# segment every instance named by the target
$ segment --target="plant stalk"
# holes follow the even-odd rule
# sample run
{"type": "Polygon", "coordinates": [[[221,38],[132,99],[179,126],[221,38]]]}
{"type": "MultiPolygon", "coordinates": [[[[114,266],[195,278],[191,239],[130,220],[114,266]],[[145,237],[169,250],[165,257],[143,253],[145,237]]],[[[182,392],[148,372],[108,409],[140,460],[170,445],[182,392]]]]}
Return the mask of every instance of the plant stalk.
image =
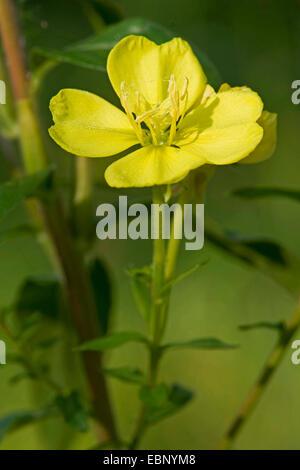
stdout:
{"type": "MultiPolygon", "coordinates": [[[[72,319],[80,342],[96,337],[99,331],[99,327],[92,289],[82,259],[73,242],[60,201],[55,193],[47,202],[42,203],[39,207],[46,229],[54,245],[62,270],[72,315],[72,319]]],[[[21,130],[21,149],[26,171],[30,173],[45,167],[46,161],[44,148],[39,129],[39,120],[30,95],[30,87],[22,47],[23,39],[19,30],[15,8],[12,0],[0,0],[0,30],[14,94],[21,130]]],[[[106,383],[101,367],[101,356],[94,352],[85,352],[82,356],[89,392],[94,409],[94,415],[98,424],[97,433],[99,441],[116,439],[116,431],[106,383]]]]}
{"type": "MultiPolygon", "coordinates": [[[[165,289],[166,284],[173,279],[181,241],[180,237],[184,215],[184,204],[193,201],[195,195],[198,196],[199,200],[203,201],[206,186],[211,175],[211,171],[201,171],[201,174],[193,174],[187,178],[181,187],[181,193],[177,201],[177,206],[173,215],[172,223],[170,231],[170,238],[166,248],[165,243],[162,237],[162,216],[160,213],[159,227],[160,229],[158,238],[154,240],[153,260],[152,304],[152,312],[150,320],[150,346],[148,380],[148,386],[152,387],[156,385],[161,353],[161,342],[166,328],[169,308],[170,297],[172,288],[165,289]]],[[[128,449],[136,449],[140,442],[147,428],[147,424],[145,420],[147,410],[145,406],[142,406],[135,431],[128,449]]],[[[153,187],[153,203],[160,205],[164,203],[162,188],[158,187],[153,187]]]]}
{"type": "Polygon", "coordinates": [[[250,418],[251,414],[259,402],[271,379],[277,370],[289,347],[290,342],[299,328],[300,326],[300,297],[299,299],[296,308],[290,320],[288,321],[281,334],[264,366],[262,371],[258,379],[252,388],[240,410],[230,426],[218,448],[218,450],[227,450],[231,449],[242,428],[250,418]]]}
{"type": "MultiPolygon", "coordinates": [[[[178,220],[174,215],[173,219],[168,248],[166,251],[166,243],[163,238],[162,223],[163,215],[157,206],[164,203],[163,192],[161,187],[153,187],[153,204],[156,204],[154,211],[159,210],[154,219],[159,225],[155,230],[156,237],[153,244],[152,281],[152,308],[149,327],[150,333],[149,359],[148,372],[148,379],[147,383],[148,387],[153,387],[156,385],[159,368],[160,356],[160,346],[165,330],[171,289],[164,290],[165,283],[171,279],[175,269],[180,240],[173,238],[176,231],[176,224],[178,220]]],[[[147,429],[147,424],[146,420],[147,408],[143,405],[140,410],[136,428],[134,432],[133,437],[129,445],[129,449],[135,449],[137,448],[147,429]]]]}

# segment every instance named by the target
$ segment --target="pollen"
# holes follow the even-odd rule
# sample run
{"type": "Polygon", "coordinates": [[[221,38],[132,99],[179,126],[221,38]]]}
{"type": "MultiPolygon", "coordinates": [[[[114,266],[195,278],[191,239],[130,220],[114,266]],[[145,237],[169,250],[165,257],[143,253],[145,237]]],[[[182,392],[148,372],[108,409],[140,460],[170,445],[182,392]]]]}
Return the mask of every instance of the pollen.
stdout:
{"type": "Polygon", "coordinates": [[[150,104],[140,92],[135,90],[133,85],[129,86],[124,81],[121,83],[120,92],[121,103],[131,124],[133,127],[142,146],[151,145],[172,145],[174,139],[187,110],[189,81],[187,77],[184,78],[184,82],[181,90],[178,89],[174,74],[167,79],[168,85],[165,99],[158,103],[150,104]]]}

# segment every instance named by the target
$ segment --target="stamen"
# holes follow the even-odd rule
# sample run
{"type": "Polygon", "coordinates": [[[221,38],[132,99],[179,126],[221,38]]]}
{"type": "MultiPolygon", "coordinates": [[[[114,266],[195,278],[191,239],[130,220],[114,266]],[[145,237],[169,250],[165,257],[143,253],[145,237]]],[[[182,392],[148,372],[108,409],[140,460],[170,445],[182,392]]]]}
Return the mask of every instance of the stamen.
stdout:
{"type": "Polygon", "coordinates": [[[171,112],[170,112],[172,120],[171,123],[170,132],[168,141],[168,145],[171,145],[176,133],[176,125],[179,113],[179,94],[176,86],[175,77],[173,73],[170,78],[169,87],[168,89],[171,107],[171,112]]]}
{"type": "Polygon", "coordinates": [[[132,96],[135,101],[134,106],[134,111],[131,111],[132,104],[130,100],[131,97],[126,89],[126,85],[124,81],[121,83],[120,92],[121,103],[134,129],[141,144],[145,146],[145,138],[151,138],[153,145],[157,145],[164,143],[171,145],[175,137],[177,131],[187,111],[188,103],[188,91],[189,81],[187,77],[184,77],[183,90],[179,93],[176,83],[175,75],[173,73],[168,81],[168,95],[161,103],[151,104],[137,91],[132,96]],[[149,130],[144,130],[142,126],[143,121],[149,130]],[[165,131],[169,126],[169,132],[165,131]]]}
{"type": "Polygon", "coordinates": [[[134,118],[133,114],[130,110],[128,100],[128,93],[125,88],[125,82],[123,81],[121,82],[120,91],[120,97],[121,103],[125,111],[127,116],[136,132],[138,138],[142,146],[143,145],[144,146],[145,142],[144,144],[143,132],[140,124],[137,124],[134,118]]]}
{"type": "Polygon", "coordinates": [[[181,100],[185,99],[185,101],[183,109],[178,125],[178,127],[180,126],[182,122],[187,110],[188,100],[188,87],[189,81],[188,77],[184,77],[185,81],[183,90],[182,94],[180,98],[181,100]]]}
{"type": "Polygon", "coordinates": [[[160,109],[160,107],[147,111],[140,115],[136,117],[136,122],[140,123],[141,122],[146,121],[146,119],[150,118],[156,114],[160,109]]]}
{"type": "Polygon", "coordinates": [[[179,112],[179,95],[178,90],[177,88],[174,74],[172,74],[170,78],[169,88],[168,89],[169,95],[171,102],[171,111],[172,115],[175,115],[176,119],[177,120],[179,112]]]}
{"type": "Polygon", "coordinates": [[[147,120],[145,122],[148,127],[150,131],[151,135],[154,145],[158,145],[158,142],[157,137],[152,124],[151,121],[147,120]]]}

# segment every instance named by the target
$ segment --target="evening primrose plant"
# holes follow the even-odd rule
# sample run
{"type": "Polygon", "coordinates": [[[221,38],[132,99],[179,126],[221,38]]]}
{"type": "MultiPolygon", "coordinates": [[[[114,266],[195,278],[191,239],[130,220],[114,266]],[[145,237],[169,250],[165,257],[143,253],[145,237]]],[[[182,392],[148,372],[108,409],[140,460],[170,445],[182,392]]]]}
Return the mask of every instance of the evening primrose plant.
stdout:
{"type": "Polygon", "coordinates": [[[230,87],[225,83],[217,92],[209,85],[201,65],[187,42],[177,37],[161,45],[156,44],[145,37],[130,35],[121,40],[110,52],[107,63],[107,74],[124,110],[122,111],[103,99],[89,92],[72,89],[63,89],[49,102],[54,124],[49,130],[51,137],[66,151],[82,157],[105,157],[126,151],[134,146],[140,146],[109,166],[104,175],[109,186],[121,188],[172,184],[185,178],[189,172],[206,164],[215,165],[225,165],[242,161],[246,163],[259,162],[272,154],[276,139],[276,116],[263,110],[262,100],[257,93],[246,87],[230,87]]]}
{"type": "MultiPolygon", "coordinates": [[[[258,163],[270,157],[275,150],[277,115],[266,110],[259,95],[246,86],[234,87],[222,82],[215,66],[197,45],[193,47],[164,27],[144,18],[121,19],[121,13],[109,1],[70,0],[55,7],[52,2],[0,0],[0,31],[1,35],[0,78],[5,84],[6,104],[0,104],[0,132],[2,178],[10,174],[9,180],[0,184],[0,236],[5,255],[7,241],[24,235],[30,239],[30,263],[18,256],[19,270],[5,268],[12,263],[9,248],[2,261],[3,277],[18,284],[1,299],[0,320],[0,339],[6,342],[7,364],[2,364],[1,385],[14,387],[18,383],[17,394],[12,393],[6,411],[4,398],[0,418],[0,446],[4,437],[17,430],[15,443],[25,449],[29,434],[21,431],[33,424],[39,441],[30,440],[30,446],[48,449],[91,448],[134,449],[148,444],[142,440],[149,427],[179,410],[192,399],[193,393],[184,386],[165,382],[158,369],[167,351],[189,348],[196,350],[231,350],[236,346],[214,337],[204,337],[196,331],[191,338],[166,338],[166,328],[172,311],[171,294],[179,282],[199,269],[209,260],[195,251],[186,257],[197,262],[186,271],[177,273],[176,266],[186,207],[194,207],[189,226],[197,229],[197,204],[204,201],[207,184],[220,165],[240,164],[238,176],[247,171],[247,164],[258,163]],[[148,228],[149,186],[153,191],[153,211],[154,229],[152,262],[148,266],[127,269],[137,308],[144,320],[143,331],[113,331],[113,276],[101,255],[102,245],[95,237],[94,194],[99,188],[112,201],[118,192],[127,194],[119,198],[119,234],[133,226],[136,239],[143,231],[135,219],[142,220],[148,228]],[[55,164],[62,154],[58,146],[46,144],[40,105],[41,97],[51,96],[46,78],[61,63],[88,72],[76,75],[76,80],[90,80],[89,70],[94,70],[95,85],[106,71],[120,102],[118,107],[87,91],[72,89],[62,89],[50,102],[54,123],[49,132],[58,145],[78,158],[70,159],[67,172],[63,162],[55,164]],[[134,393],[115,404],[123,389],[111,393],[110,378],[138,387],[138,410],[130,409],[123,414],[122,405],[134,406],[134,393]],[[130,342],[140,343],[135,351],[136,363],[124,363],[124,356],[106,358],[106,352],[130,342]],[[97,181],[91,158],[115,157],[104,173],[107,184],[97,181]],[[148,203],[135,205],[146,210],[123,227],[122,213],[127,213],[127,199],[148,203]],[[7,222],[4,217],[23,200],[26,215],[7,222]],[[166,238],[162,229],[163,207],[167,209],[171,228],[166,238]],[[121,435],[118,427],[127,414],[127,427],[121,435]],[[16,399],[16,409],[10,408],[21,390],[23,407],[16,399]],[[26,407],[26,395],[31,385],[34,391],[26,407]],[[73,41],[65,47],[65,30],[73,41]],[[53,30],[46,25],[55,25],[56,36],[52,42],[53,30]],[[89,23],[90,35],[82,38],[89,23]],[[56,15],[64,19],[56,22],[56,15]]],[[[210,216],[206,209],[205,236],[212,259],[217,250],[267,276],[295,300],[300,294],[300,260],[277,241],[223,230],[210,216]]],[[[225,433],[220,449],[230,449],[270,382],[300,325],[299,300],[290,319],[278,322],[262,321],[240,327],[242,331],[264,328],[277,332],[277,341],[244,402],[225,433]]],[[[182,437],[184,414],[169,446],[201,448],[203,435],[198,419],[196,403],[187,426],[200,432],[182,437]]],[[[245,198],[272,196],[300,200],[299,190],[261,186],[235,190],[234,195],[245,198]]],[[[68,68],[50,78],[56,90],[73,81],[68,68]]],[[[180,312],[182,324],[191,332],[189,305],[199,308],[199,302],[183,299],[184,311],[180,312]]],[[[114,258],[115,241],[105,245],[108,261],[114,258]]],[[[236,296],[239,291],[221,276],[221,283],[236,296]]],[[[155,437],[158,447],[163,446],[158,428],[155,437]]],[[[213,290],[218,297],[218,279],[213,278],[213,290]]],[[[204,281],[196,294],[206,296],[204,281]]],[[[203,389],[212,386],[209,372],[203,389]]],[[[188,367],[195,379],[194,363],[189,361],[188,367]]],[[[102,206],[111,207],[116,216],[116,206],[105,202],[102,206]]],[[[127,244],[117,244],[117,253],[127,244]]],[[[184,230],[187,241],[192,231],[184,230]]],[[[217,261],[212,274],[220,269],[217,261]]],[[[225,41],[221,28],[218,37],[225,41]]],[[[227,328],[226,319],[219,328],[227,328]]],[[[219,402],[211,410],[220,409],[219,402]]]]}
{"type": "Polygon", "coordinates": [[[189,202],[202,200],[206,184],[217,166],[238,163],[257,163],[271,156],[276,144],[276,115],[263,109],[263,103],[259,95],[246,86],[232,87],[225,83],[216,91],[208,82],[201,65],[187,42],[178,37],[159,45],[142,36],[128,35],[118,42],[108,55],[107,72],[113,88],[120,100],[122,110],[90,92],[73,89],[64,89],[51,99],[50,106],[54,124],[49,130],[50,136],[66,151],[79,157],[105,157],[127,153],[108,166],[105,172],[105,178],[109,186],[117,188],[153,187],[153,202],[158,211],[157,221],[161,222],[163,216],[159,209],[162,204],[171,200],[176,202],[170,239],[165,241],[159,222],[154,243],[152,265],[130,271],[136,303],[148,326],[149,335],[145,336],[137,332],[121,332],[98,338],[85,343],[78,348],[82,351],[110,349],[130,341],[142,342],[149,350],[149,364],[146,373],[127,366],[106,371],[115,377],[139,384],[142,405],[133,436],[124,446],[136,449],[148,426],[183,406],[191,397],[190,392],[180,387],[167,385],[159,381],[158,375],[159,363],[164,353],[170,349],[188,347],[202,349],[230,349],[235,347],[215,338],[194,338],[187,342],[162,344],[167,322],[171,290],[175,283],[201,267],[200,263],[178,277],[174,276],[180,240],[176,236],[182,207],[189,202]]]}

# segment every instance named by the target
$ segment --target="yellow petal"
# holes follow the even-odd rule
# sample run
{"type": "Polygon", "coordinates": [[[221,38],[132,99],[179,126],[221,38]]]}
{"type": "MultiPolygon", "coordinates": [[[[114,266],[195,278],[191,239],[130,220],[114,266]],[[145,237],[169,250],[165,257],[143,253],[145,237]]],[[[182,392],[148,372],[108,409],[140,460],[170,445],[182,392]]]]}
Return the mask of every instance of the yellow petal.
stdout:
{"type": "Polygon", "coordinates": [[[203,105],[208,99],[209,98],[216,95],[216,93],[213,87],[208,84],[207,84],[201,99],[201,104],[203,105]]]}
{"type": "Polygon", "coordinates": [[[202,95],[205,88],[206,78],[201,66],[188,43],[180,38],[176,38],[161,45],[158,45],[142,36],[131,35],[126,37],[117,44],[112,50],[109,55],[107,65],[107,69],[110,80],[115,91],[120,96],[121,83],[123,82],[130,102],[130,108],[135,112],[139,113],[137,102],[137,92],[146,99],[151,109],[155,108],[164,100],[168,97],[168,88],[171,75],[174,75],[177,88],[180,94],[183,90],[188,79],[188,108],[190,108],[202,95]]]}
{"type": "Polygon", "coordinates": [[[232,87],[227,83],[223,83],[219,88],[218,92],[221,92],[230,90],[232,87]]]}
{"type": "Polygon", "coordinates": [[[165,184],[173,183],[183,179],[190,170],[199,166],[205,163],[204,159],[174,147],[166,146],[155,146],[149,145],[138,150],[114,162],[106,169],[105,178],[108,184],[113,187],[142,187],[165,184]]]}
{"type": "Polygon", "coordinates": [[[240,162],[246,164],[257,163],[269,158],[273,153],[276,147],[277,137],[277,115],[273,113],[267,111],[263,111],[262,115],[257,122],[263,128],[264,132],[263,137],[261,141],[252,153],[240,162]]]}
{"type": "Polygon", "coordinates": [[[85,91],[73,89],[63,89],[56,96],[51,99],[50,107],[55,125],[49,129],[50,136],[64,149],[69,152],[80,156],[93,157],[102,157],[112,155],[120,152],[138,143],[136,135],[125,114],[117,108],[103,99],[91,93],[85,91]]]}
{"type": "Polygon", "coordinates": [[[210,128],[199,133],[197,137],[194,137],[194,141],[189,143],[184,139],[181,143],[178,139],[175,143],[179,146],[182,145],[182,149],[190,153],[194,153],[208,162],[217,165],[221,165],[234,163],[246,157],[258,145],[262,138],[263,134],[263,128],[256,123],[250,123],[246,124],[238,125],[222,128],[210,128]]]}
{"type": "Polygon", "coordinates": [[[261,116],[263,105],[262,101],[258,94],[248,88],[245,87],[238,89],[233,88],[213,94],[206,100],[204,104],[199,106],[188,114],[183,121],[181,129],[195,127],[199,129],[205,129],[211,127],[220,128],[247,123],[254,122],[261,116]]]}

